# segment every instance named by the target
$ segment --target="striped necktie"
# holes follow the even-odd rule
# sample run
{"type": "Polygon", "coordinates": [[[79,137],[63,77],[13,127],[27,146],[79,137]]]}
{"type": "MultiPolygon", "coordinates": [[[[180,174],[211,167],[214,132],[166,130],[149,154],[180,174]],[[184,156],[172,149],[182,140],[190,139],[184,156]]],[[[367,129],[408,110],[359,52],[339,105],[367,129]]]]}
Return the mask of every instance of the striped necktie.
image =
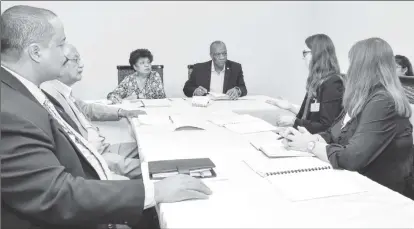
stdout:
{"type": "Polygon", "coordinates": [[[111,173],[109,169],[108,165],[104,159],[97,151],[97,150],[92,147],[86,139],[85,139],[78,133],[68,124],[61,117],[53,105],[49,100],[45,100],[43,104],[45,108],[53,117],[61,125],[72,141],[85,157],[95,170],[99,176],[101,180],[107,180],[111,179],[111,173]]]}

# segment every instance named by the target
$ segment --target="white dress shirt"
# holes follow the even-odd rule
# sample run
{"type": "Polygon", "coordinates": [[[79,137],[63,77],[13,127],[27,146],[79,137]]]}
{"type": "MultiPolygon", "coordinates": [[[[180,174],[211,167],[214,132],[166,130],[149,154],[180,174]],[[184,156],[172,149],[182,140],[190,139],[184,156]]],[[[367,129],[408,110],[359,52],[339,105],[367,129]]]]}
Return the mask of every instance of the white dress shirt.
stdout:
{"type": "Polygon", "coordinates": [[[212,92],[219,93],[223,93],[223,91],[225,72],[226,66],[224,65],[223,69],[218,73],[216,72],[215,67],[213,61],[212,63],[211,72],[210,91],[212,92]]]}
{"type": "MultiPolygon", "coordinates": [[[[53,116],[64,129],[72,142],[85,157],[95,170],[101,180],[108,180],[112,179],[112,173],[109,169],[108,165],[104,159],[92,145],[69,125],[60,115],[56,109],[39,88],[34,84],[20,75],[6,67],[2,65],[3,68],[9,72],[21,82],[29,91],[36,99],[39,103],[43,105],[46,110],[53,116]]],[[[149,181],[149,177],[143,180],[145,191],[145,196],[144,209],[149,208],[155,205],[154,190],[153,183],[149,181]]]]}

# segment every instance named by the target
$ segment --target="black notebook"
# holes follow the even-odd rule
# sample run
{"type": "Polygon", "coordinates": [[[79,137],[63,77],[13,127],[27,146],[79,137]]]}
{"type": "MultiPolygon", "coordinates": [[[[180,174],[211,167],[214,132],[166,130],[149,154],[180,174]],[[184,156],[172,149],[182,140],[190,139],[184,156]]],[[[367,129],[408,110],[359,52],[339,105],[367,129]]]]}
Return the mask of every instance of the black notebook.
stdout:
{"type": "Polygon", "coordinates": [[[208,158],[195,158],[193,159],[182,159],[170,160],[152,161],[148,163],[149,171],[150,178],[154,180],[162,179],[171,176],[179,174],[186,174],[198,178],[205,178],[216,177],[216,174],[214,170],[215,164],[208,158]]]}

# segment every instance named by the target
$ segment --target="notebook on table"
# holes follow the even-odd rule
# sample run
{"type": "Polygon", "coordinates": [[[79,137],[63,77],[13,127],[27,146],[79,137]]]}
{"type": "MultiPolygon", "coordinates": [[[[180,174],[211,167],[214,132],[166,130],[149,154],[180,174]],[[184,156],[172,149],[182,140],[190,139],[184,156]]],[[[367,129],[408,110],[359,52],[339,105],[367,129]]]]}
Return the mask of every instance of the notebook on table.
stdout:
{"type": "Polygon", "coordinates": [[[287,150],[284,146],[281,139],[277,140],[275,140],[271,142],[263,142],[260,140],[252,140],[250,141],[251,145],[255,147],[258,150],[265,154],[266,156],[270,158],[287,157],[314,157],[314,154],[307,152],[292,150],[287,150]]]}
{"type": "Polygon", "coordinates": [[[344,170],[335,170],[332,169],[328,170],[320,170],[312,172],[308,172],[297,174],[288,174],[276,176],[270,176],[266,178],[269,181],[276,191],[287,199],[294,202],[299,201],[304,201],[308,200],[342,196],[361,193],[367,191],[355,178],[356,175],[361,176],[355,172],[352,172],[344,170]]]}
{"type": "Polygon", "coordinates": [[[329,170],[333,169],[329,163],[322,161],[317,158],[313,157],[291,157],[271,159],[255,157],[245,158],[244,162],[254,171],[261,176],[264,177],[287,174],[298,173],[302,173],[323,170],[329,170]]]}
{"type": "Polygon", "coordinates": [[[351,172],[348,171],[334,170],[330,164],[313,157],[291,157],[289,158],[267,159],[266,160],[250,159],[244,161],[251,169],[268,181],[275,189],[280,194],[291,201],[301,201],[329,197],[347,195],[367,191],[353,181],[351,172]]]}
{"type": "Polygon", "coordinates": [[[150,161],[148,164],[150,179],[157,180],[176,175],[181,174],[186,174],[198,178],[209,178],[216,177],[216,174],[214,170],[215,164],[208,158],[195,158],[193,159],[182,159],[170,160],[150,161]]]}

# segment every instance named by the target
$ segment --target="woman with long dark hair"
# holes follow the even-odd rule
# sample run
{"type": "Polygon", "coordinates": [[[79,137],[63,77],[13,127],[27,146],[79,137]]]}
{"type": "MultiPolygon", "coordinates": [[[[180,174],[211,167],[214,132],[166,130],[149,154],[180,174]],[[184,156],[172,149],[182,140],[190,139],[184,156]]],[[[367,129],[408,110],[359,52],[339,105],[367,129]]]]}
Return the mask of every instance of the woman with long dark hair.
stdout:
{"type": "Polygon", "coordinates": [[[300,109],[287,101],[278,99],[266,101],[269,103],[294,113],[297,116],[278,116],[277,126],[302,126],[312,133],[317,133],[327,130],[335,119],[342,111],[342,98],[344,89],[334,45],[331,39],[326,34],[316,34],[305,39],[305,48],[303,51],[303,57],[309,70],[306,86],[306,94],[300,109]]]}

